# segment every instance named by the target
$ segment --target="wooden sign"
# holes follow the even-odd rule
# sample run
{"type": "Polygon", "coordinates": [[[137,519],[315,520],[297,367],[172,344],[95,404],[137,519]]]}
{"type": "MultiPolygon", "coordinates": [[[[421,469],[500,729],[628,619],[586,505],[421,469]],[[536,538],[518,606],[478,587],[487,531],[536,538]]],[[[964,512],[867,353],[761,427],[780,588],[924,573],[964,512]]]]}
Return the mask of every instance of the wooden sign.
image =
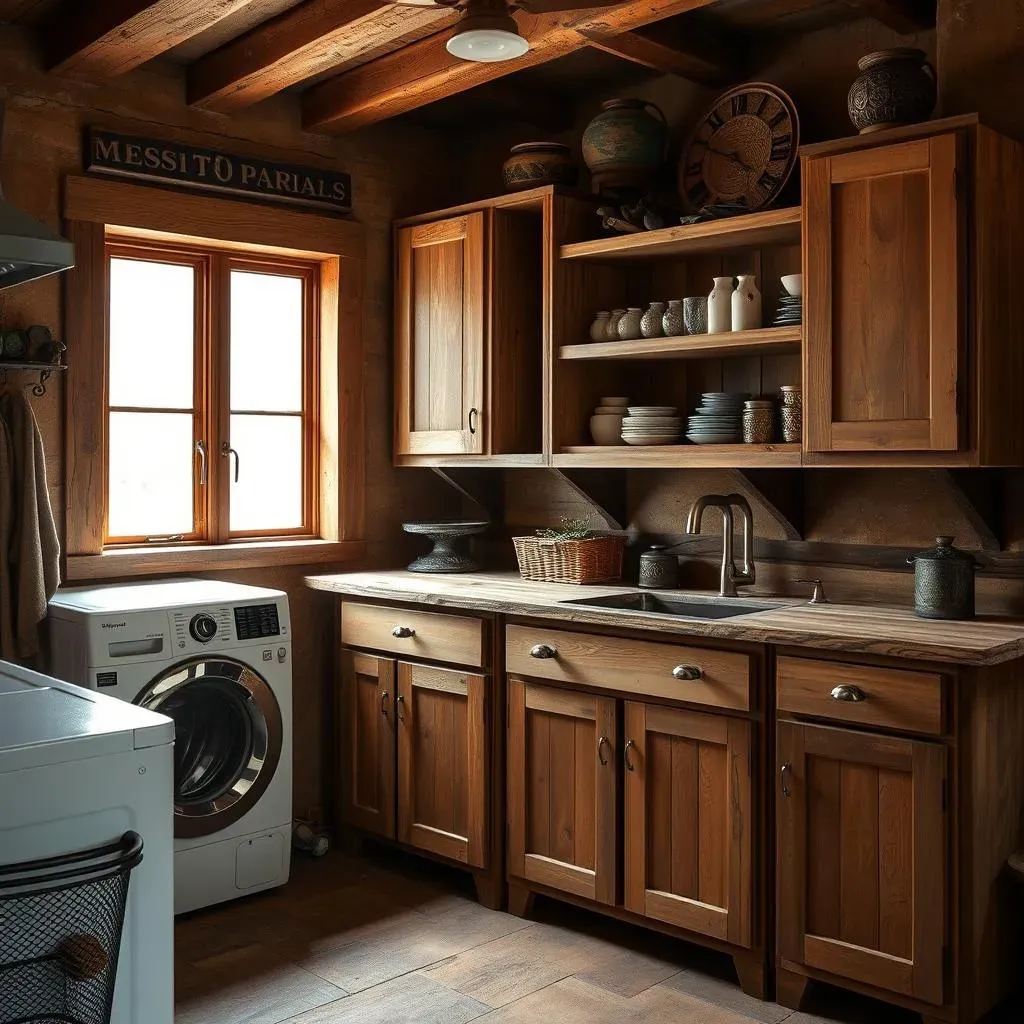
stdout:
{"type": "Polygon", "coordinates": [[[352,208],[351,181],[349,174],[269,161],[162,140],[157,140],[91,128],[88,134],[86,169],[90,172],[226,193],[242,197],[329,209],[339,213],[350,213],[352,208]]]}

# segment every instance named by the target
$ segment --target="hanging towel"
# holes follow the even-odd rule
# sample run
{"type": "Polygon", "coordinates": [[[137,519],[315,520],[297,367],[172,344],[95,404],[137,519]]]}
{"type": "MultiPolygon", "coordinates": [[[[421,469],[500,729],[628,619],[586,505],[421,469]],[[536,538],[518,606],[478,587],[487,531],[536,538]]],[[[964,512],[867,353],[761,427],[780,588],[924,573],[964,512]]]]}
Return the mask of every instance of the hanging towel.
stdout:
{"type": "MultiPolygon", "coordinates": [[[[10,505],[5,553],[0,556],[0,585],[5,564],[8,580],[8,594],[0,604],[4,621],[0,623],[0,645],[13,642],[14,650],[0,649],[0,657],[25,659],[36,655],[40,648],[38,627],[47,615],[47,604],[59,585],[59,542],[50,504],[42,438],[28,398],[19,390],[0,395],[0,417],[6,424],[10,455],[4,468],[4,457],[0,454],[0,471],[8,477],[0,483],[7,497],[0,497],[0,541],[4,531],[4,502],[10,505]]],[[[0,448],[6,441],[0,436],[0,448]]]]}

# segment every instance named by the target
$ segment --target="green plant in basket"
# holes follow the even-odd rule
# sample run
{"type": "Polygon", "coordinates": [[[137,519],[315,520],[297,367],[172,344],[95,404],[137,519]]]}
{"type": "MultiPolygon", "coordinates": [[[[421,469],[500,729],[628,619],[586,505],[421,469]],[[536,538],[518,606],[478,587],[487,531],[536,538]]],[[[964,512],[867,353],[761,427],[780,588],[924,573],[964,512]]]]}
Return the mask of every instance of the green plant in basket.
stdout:
{"type": "Polygon", "coordinates": [[[585,520],[562,516],[560,528],[549,528],[537,531],[537,537],[558,541],[569,541],[589,539],[592,535],[589,523],[585,520]]]}

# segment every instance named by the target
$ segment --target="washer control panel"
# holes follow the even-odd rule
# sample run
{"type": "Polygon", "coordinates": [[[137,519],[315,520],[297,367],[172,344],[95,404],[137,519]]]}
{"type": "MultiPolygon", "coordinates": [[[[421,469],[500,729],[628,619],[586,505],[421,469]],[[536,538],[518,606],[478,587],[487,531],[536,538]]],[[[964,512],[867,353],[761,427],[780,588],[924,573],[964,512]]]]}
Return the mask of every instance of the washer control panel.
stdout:
{"type": "Polygon", "coordinates": [[[193,639],[201,643],[208,643],[216,637],[218,630],[218,623],[209,613],[199,613],[192,616],[189,623],[189,632],[193,639]]]}
{"type": "Polygon", "coordinates": [[[170,613],[174,651],[179,654],[185,654],[205,647],[216,642],[217,646],[229,644],[232,639],[230,609],[213,607],[208,609],[197,608],[177,610],[170,613]]]}
{"type": "Polygon", "coordinates": [[[282,633],[276,604],[271,603],[244,607],[235,607],[234,612],[235,629],[238,639],[242,641],[278,636],[282,633]]]}

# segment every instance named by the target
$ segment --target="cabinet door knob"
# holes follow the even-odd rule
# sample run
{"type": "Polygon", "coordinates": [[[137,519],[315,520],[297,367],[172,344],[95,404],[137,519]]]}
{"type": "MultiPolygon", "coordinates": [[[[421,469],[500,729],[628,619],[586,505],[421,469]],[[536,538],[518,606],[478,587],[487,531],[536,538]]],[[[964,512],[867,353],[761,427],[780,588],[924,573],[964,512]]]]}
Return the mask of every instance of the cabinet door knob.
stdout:
{"type": "Polygon", "coordinates": [[[861,702],[868,699],[868,695],[857,686],[849,685],[838,685],[831,690],[831,698],[836,701],[841,702],[861,702]]]}
{"type": "Polygon", "coordinates": [[[415,636],[415,629],[405,626],[396,625],[392,631],[392,636],[401,639],[410,638],[415,636]]]}
{"type": "Polygon", "coordinates": [[[701,679],[703,675],[702,669],[696,666],[684,665],[678,665],[672,670],[672,674],[675,679],[682,681],[693,681],[701,679]]]}
{"type": "Polygon", "coordinates": [[[626,741],[624,748],[623,757],[624,765],[627,771],[633,772],[635,770],[635,766],[629,756],[630,749],[636,747],[635,742],[630,739],[626,741]]]}
{"type": "Polygon", "coordinates": [[[388,691],[382,691],[381,696],[381,713],[386,717],[388,714],[388,703],[390,696],[388,691]]]}
{"type": "Polygon", "coordinates": [[[608,764],[608,760],[604,754],[604,748],[609,742],[607,738],[603,735],[599,737],[598,742],[597,749],[599,761],[602,766],[606,766],[608,764]]]}
{"type": "Polygon", "coordinates": [[[544,660],[556,659],[558,656],[558,652],[556,648],[547,644],[538,644],[531,649],[530,656],[537,659],[544,660]]]}
{"type": "Polygon", "coordinates": [[[781,785],[783,797],[791,797],[791,790],[786,782],[792,771],[792,764],[788,763],[784,763],[781,768],[781,785]]]}

